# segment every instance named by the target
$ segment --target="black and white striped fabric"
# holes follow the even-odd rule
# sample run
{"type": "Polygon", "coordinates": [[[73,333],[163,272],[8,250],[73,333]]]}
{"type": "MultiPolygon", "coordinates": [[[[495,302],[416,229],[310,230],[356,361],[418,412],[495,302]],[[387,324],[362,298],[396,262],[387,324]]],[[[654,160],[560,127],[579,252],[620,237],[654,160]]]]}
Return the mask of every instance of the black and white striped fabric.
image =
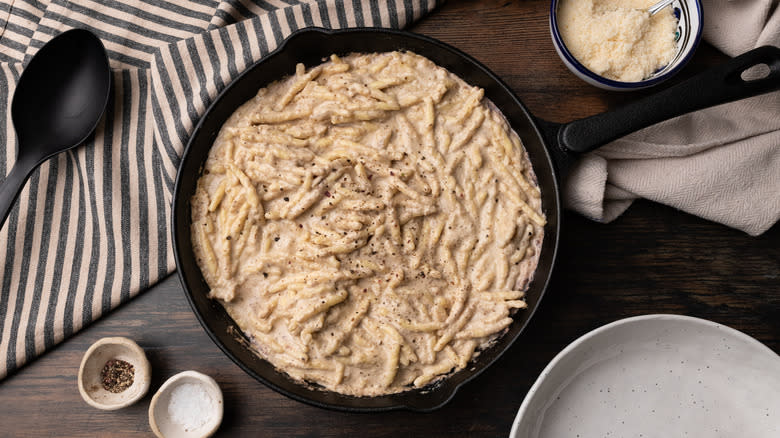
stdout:
{"type": "Polygon", "coordinates": [[[211,100],[234,76],[275,48],[291,31],[308,26],[335,28],[366,26],[403,28],[436,7],[437,0],[0,0],[0,174],[7,175],[16,158],[16,139],[10,115],[12,95],[25,63],[50,38],[70,28],[86,28],[97,34],[106,46],[114,73],[114,96],[93,141],[47,161],[32,175],[0,232],[0,379],[175,270],[170,240],[171,195],[180,154],[192,129],[211,100]]]}

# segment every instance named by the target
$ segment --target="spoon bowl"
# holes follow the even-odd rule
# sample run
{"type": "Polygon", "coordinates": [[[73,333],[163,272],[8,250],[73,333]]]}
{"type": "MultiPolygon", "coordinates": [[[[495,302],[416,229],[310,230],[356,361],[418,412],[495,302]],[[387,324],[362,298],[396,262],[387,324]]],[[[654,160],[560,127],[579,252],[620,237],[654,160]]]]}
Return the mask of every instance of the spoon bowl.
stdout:
{"type": "Polygon", "coordinates": [[[15,200],[31,172],[45,160],[56,154],[80,145],[92,134],[106,109],[111,90],[111,72],[106,51],[99,38],[87,30],[73,29],[58,35],[42,47],[30,61],[18,82],[11,106],[11,113],[18,140],[16,162],[0,188],[0,228],[5,221],[15,200]]]}

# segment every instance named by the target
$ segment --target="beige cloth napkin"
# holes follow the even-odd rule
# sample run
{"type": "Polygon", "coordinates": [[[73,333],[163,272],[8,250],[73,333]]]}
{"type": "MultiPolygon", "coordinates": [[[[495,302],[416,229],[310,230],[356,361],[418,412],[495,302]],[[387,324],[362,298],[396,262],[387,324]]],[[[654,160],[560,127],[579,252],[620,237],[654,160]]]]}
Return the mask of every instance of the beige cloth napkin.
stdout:
{"type": "MultiPolygon", "coordinates": [[[[584,156],[573,168],[564,186],[564,202],[566,206],[596,221],[609,222],[621,215],[635,199],[643,198],[674,207],[687,212],[743,231],[754,236],[764,232],[780,219],[780,91],[706,109],[663,122],[627,136],[584,156]]],[[[766,45],[780,46],[780,8],[777,0],[703,0],[703,39],[730,56],[736,56],[755,47],[766,45]]]]}

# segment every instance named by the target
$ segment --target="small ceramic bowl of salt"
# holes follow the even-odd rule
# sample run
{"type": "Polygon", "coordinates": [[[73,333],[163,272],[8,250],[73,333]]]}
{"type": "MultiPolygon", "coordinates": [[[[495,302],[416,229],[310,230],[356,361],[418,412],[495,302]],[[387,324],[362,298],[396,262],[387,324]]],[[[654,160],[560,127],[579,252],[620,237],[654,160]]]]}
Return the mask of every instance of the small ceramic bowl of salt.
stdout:
{"type": "Polygon", "coordinates": [[[222,420],[223,414],[223,398],[221,390],[213,378],[195,371],[184,371],[169,378],[160,388],[153,397],[149,409],[149,420],[152,430],[158,438],[199,438],[211,436],[218,428],[222,420]]]}

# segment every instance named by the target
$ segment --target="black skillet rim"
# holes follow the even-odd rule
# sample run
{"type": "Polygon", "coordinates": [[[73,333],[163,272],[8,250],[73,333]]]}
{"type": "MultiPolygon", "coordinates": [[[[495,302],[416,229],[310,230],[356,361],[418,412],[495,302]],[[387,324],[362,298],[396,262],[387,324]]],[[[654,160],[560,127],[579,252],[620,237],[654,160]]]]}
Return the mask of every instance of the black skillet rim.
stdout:
{"type": "MultiPolygon", "coordinates": [[[[532,317],[547,288],[555,262],[560,232],[561,207],[556,170],[537,123],[522,103],[507,85],[480,62],[456,48],[429,37],[405,31],[375,28],[354,28],[339,30],[316,28],[303,28],[293,33],[279,45],[277,49],[250,66],[226,86],[211,103],[193,130],[179,163],[173,194],[171,228],[174,255],[178,275],[188,301],[199,322],[215,344],[246,373],[275,391],[295,400],[322,408],[351,412],[377,412],[403,409],[422,412],[435,410],[449,402],[463,385],[475,378],[502,356],[513,345],[532,317]],[[495,102],[520,136],[527,150],[532,142],[534,151],[529,154],[543,193],[543,208],[548,220],[539,265],[529,288],[528,307],[516,315],[516,320],[494,345],[485,350],[464,369],[431,386],[378,397],[352,397],[318,389],[313,389],[291,379],[257,357],[252,360],[247,355],[255,355],[247,347],[247,339],[236,339],[230,328],[235,325],[230,318],[225,332],[218,334],[212,324],[214,320],[227,315],[222,306],[212,300],[203,305],[218,314],[207,315],[199,306],[205,297],[195,298],[195,282],[202,290],[205,283],[192,257],[185,258],[184,251],[190,256],[189,229],[190,222],[189,193],[183,200],[181,192],[186,168],[191,160],[195,142],[202,134],[203,125],[219,104],[245,78],[287,50],[300,35],[316,35],[321,38],[362,37],[367,39],[384,37],[397,40],[400,49],[417,44],[427,46],[429,51],[437,49],[464,63],[478,75],[483,75],[491,87],[486,93],[500,96],[504,102],[495,102]],[[263,361],[262,373],[241,359],[239,355],[256,366],[263,361]],[[240,351],[233,351],[225,342],[237,347],[240,351]],[[180,220],[184,221],[186,227],[176,226],[180,220]]],[[[288,71],[276,77],[280,78],[293,72],[288,71]]],[[[389,49],[374,49],[381,52],[389,49]]],[[[431,58],[426,52],[421,55],[431,58]]]]}

